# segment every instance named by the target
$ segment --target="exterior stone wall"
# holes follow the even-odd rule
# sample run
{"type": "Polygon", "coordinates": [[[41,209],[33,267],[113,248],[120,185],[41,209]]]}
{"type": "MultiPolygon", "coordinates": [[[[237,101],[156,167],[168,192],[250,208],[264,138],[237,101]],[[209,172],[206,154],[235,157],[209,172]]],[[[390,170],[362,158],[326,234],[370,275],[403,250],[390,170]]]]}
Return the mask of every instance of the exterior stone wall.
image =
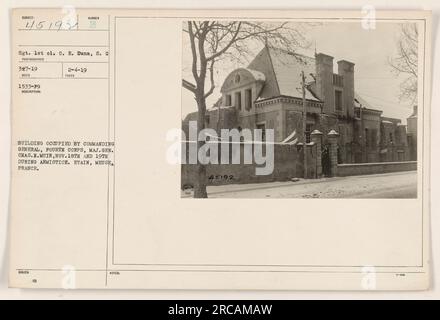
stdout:
{"type": "MultiPolygon", "coordinates": [[[[240,148],[241,159],[240,164],[210,164],[206,165],[207,173],[207,185],[214,185],[250,183],[281,181],[287,181],[293,178],[303,178],[303,149],[293,145],[274,145],[274,169],[272,173],[268,175],[256,175],[255,169],[259,165],[253,164],[244,164],[243,159],[243,151],[244,145],[241,143],[240,148]]],[[[316,144],[311,143],[307,145],[308,173],[308,178],[315,178],[320,164],[320,158],[317,157],[318,151],[316,144]]],[[[197,177],[195,164],[183,164],[181,167],[181,187],[190,186],[194,186],[197,177]]]]}
{"type": "Polygon", "coordinates": [[[337,164],[337,176],[367,175],[368,174],[377,174],[393,172],[406,171],[410,171],[417,170],[417,161],[406,161],[402,162],[390,162],[370,163],[348,164],[337,164]]]}
{"type": "Polygon", "coordinates": [[[282,123],[282,119],[281,106],[278,106],[275,110],[262,113],[256,113],[251,115],[241,116],[238,119],[238,125],[242,128],[247,128],[252,130],[256,128],[257,124],[264,124],[266,129],[274,129],[274,137],[275,141],[281,141],[283,138],[282,123]]]}

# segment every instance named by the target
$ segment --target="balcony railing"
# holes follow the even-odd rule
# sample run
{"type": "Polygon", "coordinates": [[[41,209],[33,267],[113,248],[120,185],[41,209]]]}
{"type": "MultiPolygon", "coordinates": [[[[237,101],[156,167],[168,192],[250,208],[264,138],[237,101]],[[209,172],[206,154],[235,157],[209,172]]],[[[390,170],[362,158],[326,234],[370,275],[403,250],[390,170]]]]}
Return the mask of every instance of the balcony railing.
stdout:
{"type": "Polygon", "coordinates": [[[336,86],[343,87],[343,76],[337,74],[333,74],[333,85],[336,86]]]}

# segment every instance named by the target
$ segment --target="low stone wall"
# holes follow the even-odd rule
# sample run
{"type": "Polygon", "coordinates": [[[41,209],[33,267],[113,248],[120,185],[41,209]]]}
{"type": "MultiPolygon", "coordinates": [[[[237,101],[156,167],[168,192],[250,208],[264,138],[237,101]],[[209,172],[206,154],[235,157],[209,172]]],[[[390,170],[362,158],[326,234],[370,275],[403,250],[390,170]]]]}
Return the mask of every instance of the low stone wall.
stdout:
{"type": "Polygon", "coordinates": [[[407,161],[403,162],[391,162],[369,163],[345,164],[337,164],[337,176],[367,175],[368,174],[376,174],[392,172],[407,171],[417,170],[417,161],[407,161]]]}
{"type": "MultiPolygon", "coordinates": [[[[255,168],[260,166],[253,164],[243,164],[243,158],[240,164],[212,164],[206,165],[207,175],[207,185],[215,185],[268,182],[279,181],[286,181],[296,177],[303,177],[303,152],[297,150],[297,145],[274,145],[274,163],[273,172],[268,175],[256,175],[255,168]]],[[[181,168],[181,187],[194,186],[197,178],[197,169],[196,165],[190,164],[183,164],[181,168]]],[[[316,175],[317,159],[317,153],[315,144],[307,146],[308,156],[308,176],[313,179],[316,175]]],[[[241,158],[243,155],[243,145],[241,145],[241,158]]]]}

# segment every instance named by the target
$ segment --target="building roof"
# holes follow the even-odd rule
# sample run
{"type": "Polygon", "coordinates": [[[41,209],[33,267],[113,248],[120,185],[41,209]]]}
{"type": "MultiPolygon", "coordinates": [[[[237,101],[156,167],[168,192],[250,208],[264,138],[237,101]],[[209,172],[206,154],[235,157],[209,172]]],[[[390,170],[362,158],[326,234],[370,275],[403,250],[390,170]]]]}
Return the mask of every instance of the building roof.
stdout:
{"type": "Polygon", "coordinates": [[[355,92],[354,105],[356,109],[358,109],[362,107],[363,112],[372,113],[377,113],[381,114],[384,112],[381,110],[373,108],[371,104],[360,96],[359,94],[355,92]]]}
{"type": "MultiPolygon", "coordinates": [[[[311,74],[315,75],[315,59],[304,55],[290,53],[284,50],[272,48],[267,48],[270,57],[278,86],[280,95],[302,98],[301,85],[301,72],[304,71],[306,78],[306,82],[309,82],[313,80],[311,74]]],[[[320,101],[308,90],[306,90],[306,99],[309,100],[320,101]]]]}
{"type": "Polygon", "coordinates": [[[248,68],[242,68],[245,70],[251,73],[255,80],[260,81],[265,81],[266,79],[265,75],[262,72],[248,68]]]}
{"type": "Polygon", "coordinates": [[[363,98],[356,92],[355,92],[354,96],[355,95],[354,99],[355,103],[355,107],[360,107],[374,110],[374,109],[370,103],[363,98]]]}
{"type": "Polygon", "coordinates": [[[401,119],[390,117],[382,117],[382,122],[383,122],[387,121],[392,123],[397,124],[401,123],[401,119]]]}
{"type": "MultiPolygon", "coordinates": [[[[248,68],[252,70],[257,70],[265,75],[265,81],[262,90],[259,94],[258,98],[263,99],[268,99],[282,96],[302,98],[301,83],[301,71],[304,71],[306,78],[306,83],[311,83],[314,79],[310,74],[315,74],[315,59],[310,57],[267,46],[265,46],[256,56],[249,65],[248,68]]],[[[310,89],[306,89],[306,99],[318,102],[320,101],[313,93],[310,89]]]]}
{"type": "MultiPolygon", "coordinates": [[[[360,108],[361,106],[363,111],[381,113],[382,115],[383,111],[382,110],[374,109],[370,106],[372,105],[364,99],[357,93],[355,91],[355,108],[360,108]]],[[[381,122],[385,124],[395,124],[399,125],[401,123],[401,119],[389,117],[386,117],[382,116],[381,118],[381,122]]]]}

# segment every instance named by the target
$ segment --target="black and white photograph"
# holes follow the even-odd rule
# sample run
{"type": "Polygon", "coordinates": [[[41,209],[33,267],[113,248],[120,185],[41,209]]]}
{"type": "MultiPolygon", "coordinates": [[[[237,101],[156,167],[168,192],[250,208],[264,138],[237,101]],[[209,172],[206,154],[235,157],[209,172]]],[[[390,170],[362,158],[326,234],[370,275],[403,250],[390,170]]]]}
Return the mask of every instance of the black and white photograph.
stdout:
{"type": "Polygon", "coordinates": [[[374,20],[302,21],[274,21],[269,19],[260,21],[187,21],[183,22],[181,192],[182,198],[417,198],[418,122],[423,106],[418,107],[419,54],[424,50],[419,47],[419,25],[413,21],[374,20]]]}

